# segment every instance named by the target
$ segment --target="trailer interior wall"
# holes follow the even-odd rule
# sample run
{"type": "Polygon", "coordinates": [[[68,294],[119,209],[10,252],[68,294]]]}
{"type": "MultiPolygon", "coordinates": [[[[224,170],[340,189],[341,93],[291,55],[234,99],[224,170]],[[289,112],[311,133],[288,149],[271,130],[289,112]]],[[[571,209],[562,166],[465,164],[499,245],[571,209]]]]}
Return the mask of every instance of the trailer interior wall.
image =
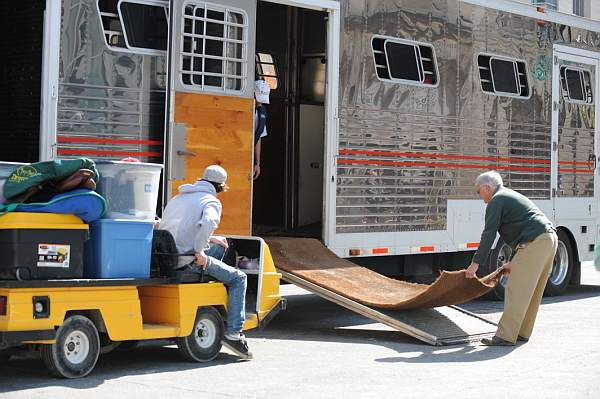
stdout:
{"type": "Polygon", "coordinates": [[[38,160],[38,155],[40,127],[40,110],[42,63],[42,56],[45,1],[40,0],[23,2],[5,1],[0,2],[0,30],[2,39],[0,43],[0,51],[2,58],[0,65],[0,129],[0,161],[34,162],[38,160]]]}
{"type": "MultiPolygon", "coordinates": [[[[272,232],[291,234],[298,233],[320,238],[322,225],[325,123],[325,85],[327,65],[326,47],[327,43],[326,12],[305,9],[269,2],[259,1],[257,5],[257,26],[256,39],[257,57],[273,60],[277,77],[267,77],[272,85],[267,123],[268,136],[262,140],[261,175],[254,183],[253,215],[254,233],[263,235],[272,232]]],[[[261,77],[261,64],[257,63],[257,78],[261,77]]]]}

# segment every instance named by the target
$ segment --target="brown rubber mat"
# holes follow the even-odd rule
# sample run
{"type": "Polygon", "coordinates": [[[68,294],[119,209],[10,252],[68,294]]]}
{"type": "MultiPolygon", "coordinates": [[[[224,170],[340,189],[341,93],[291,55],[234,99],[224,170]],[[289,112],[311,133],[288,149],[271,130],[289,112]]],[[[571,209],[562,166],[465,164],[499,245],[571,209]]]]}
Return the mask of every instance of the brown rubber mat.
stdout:
{"type": "Polygon", "coordinates": [[[389,278],[337,256],[316,239],[278,237],[265,239],[270,249],[276,267],[364,305],[380,308],[401,310],[406,309],[431,308],[463,303],[481,296],[493,288],[498,282],[501,270],[479,279],[466,279],[464,271],[442,272],[436,281],[430,285],[405,282],[389,278]]]}

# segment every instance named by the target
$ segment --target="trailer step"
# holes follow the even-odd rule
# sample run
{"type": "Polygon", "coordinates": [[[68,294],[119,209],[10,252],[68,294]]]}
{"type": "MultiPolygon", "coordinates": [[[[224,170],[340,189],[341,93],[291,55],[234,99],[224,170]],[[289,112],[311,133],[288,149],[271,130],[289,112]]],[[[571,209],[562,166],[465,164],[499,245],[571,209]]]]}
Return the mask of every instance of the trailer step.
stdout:
{"type": "Polygon", "coordinates": [[[447,306],[430,309],[402,310],[383,310],[370,307],[338,294],[286,271],[280,270],[283,279],[319,296],[325,299],[371,319],[389,326],[399,331],[424,342],[428,344],[437,346],[461,344],[477,340],[483,337],[488,337],[493,335],[496,329],[496,324],[456,306],[447,306]]]}

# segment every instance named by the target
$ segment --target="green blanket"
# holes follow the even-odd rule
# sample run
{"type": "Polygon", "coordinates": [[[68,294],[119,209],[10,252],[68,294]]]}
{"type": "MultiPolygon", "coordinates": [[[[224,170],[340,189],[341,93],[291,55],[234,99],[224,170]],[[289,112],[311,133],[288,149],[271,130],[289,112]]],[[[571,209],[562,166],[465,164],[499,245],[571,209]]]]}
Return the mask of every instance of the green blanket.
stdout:
{"type": "Polygon", "coordinates": [[[94,173],[94,178],[97,183],[99,174],[93,161],[86,158],[80,158],[71,160],[59,160],[33,163],[19,167],[10,174],[4,186],[4,197],[8,199],[20,195],[32,187],[49,180],[58,181],[65,179],[80,169],[91,169],[94,173]]]}

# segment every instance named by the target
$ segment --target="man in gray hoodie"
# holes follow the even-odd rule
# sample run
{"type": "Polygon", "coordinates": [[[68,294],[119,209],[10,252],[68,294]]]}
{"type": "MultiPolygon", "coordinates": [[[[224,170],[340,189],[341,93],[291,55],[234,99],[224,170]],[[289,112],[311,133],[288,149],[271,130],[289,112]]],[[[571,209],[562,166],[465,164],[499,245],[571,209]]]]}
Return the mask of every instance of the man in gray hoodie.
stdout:
{"type": "MultiPolygon", "coordinates": [[[[160,229],[168,230],[174,237],[179,253],[194,253],[197,266],[193,266],[193,271],[200,272],[200,267],[209,275],[224,283],[228,286],[228,301],[227,328],[222,343],[243,358],[251,359],[252,355],[249,351],[242,329],[245,316],[245,296],[247,284],[247,277],[245,273],[224,263],[217,258],[222,257],[223,252],[227,247],[227,241],[223,238],[212,236],[220,221],[222,209],[221,203],[217,197],[218,193],[226,191],[228,187],[226,186],[227,173],[221,166],[212,165],[207,167],[202,178],[198,180],[193,184],[184,184],[179,187],[179,193],[169,201],[163,212],[163,217],[160,223],[160,229]]],[[[180,257],[178,266],[183,267],[191,261],[191,257],[180,257]]]]}

